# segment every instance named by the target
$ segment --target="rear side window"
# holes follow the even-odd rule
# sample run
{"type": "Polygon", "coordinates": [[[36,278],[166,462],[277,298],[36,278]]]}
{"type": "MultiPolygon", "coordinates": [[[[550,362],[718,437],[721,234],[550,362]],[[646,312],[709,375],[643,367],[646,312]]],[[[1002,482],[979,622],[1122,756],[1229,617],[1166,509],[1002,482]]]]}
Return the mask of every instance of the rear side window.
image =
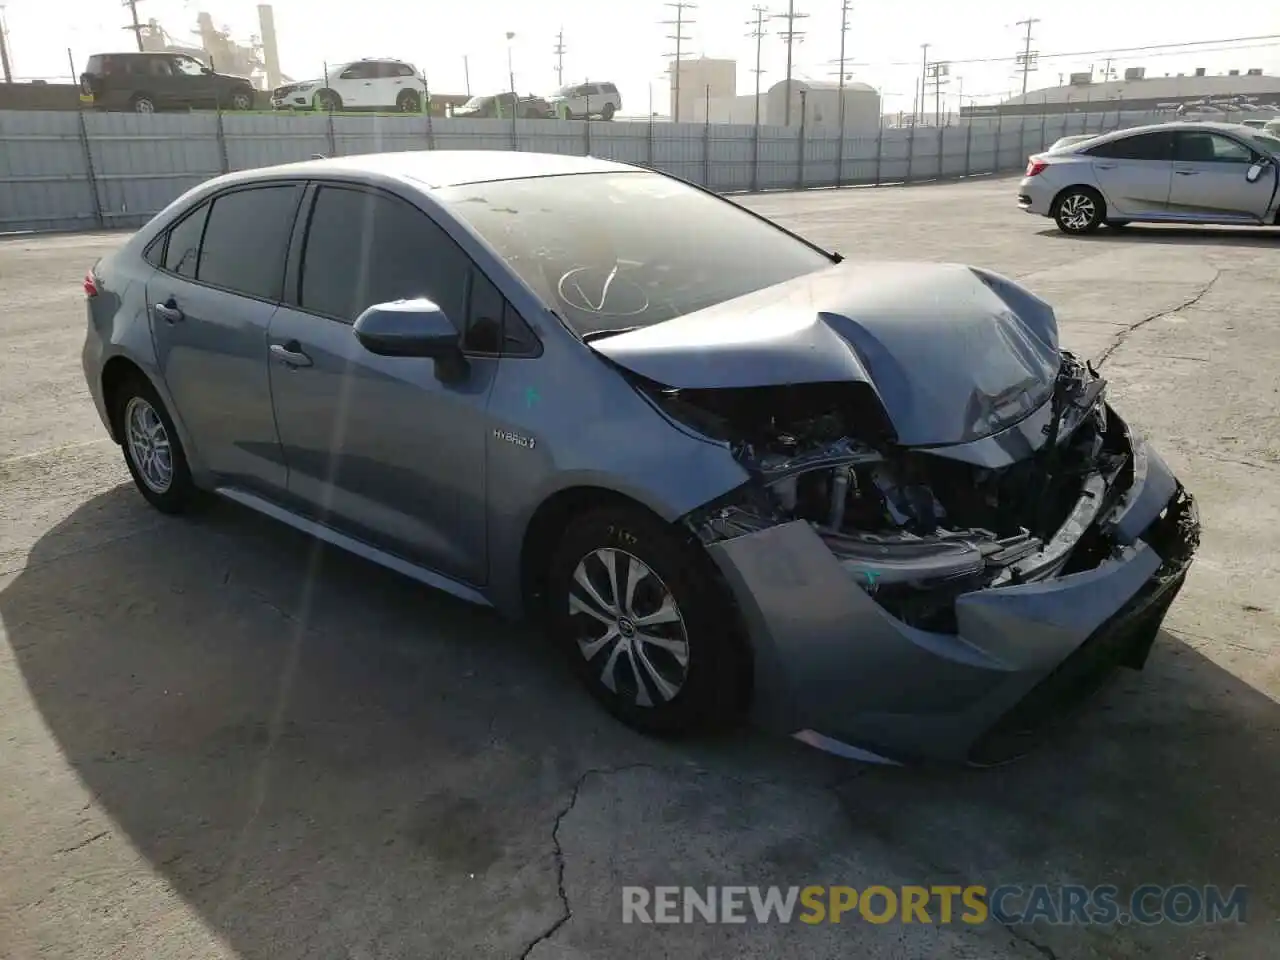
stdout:
{"type": "Polygon", "coordinates": [[[412,65],[402,63],[386,64],[382,75],[392,77],[414,77],[415,73],[412,65]]]}
{"type": "Polygon", "coordinates": [[[1168,133],[1149,133],[1127,137],[1101,144],[1087,151],[1088,155],[1116,159],[1145,160],[1169,160],[1171,155],[1171,139],[1168,133]]]}
{"type": "Polygon", "coordinates": [[[299,287],[299,305],[306,310],[351,323],[369,305],[401,299],[428,298],[437,304],[461,330],[466,322],[464,307],[470,258],[424,213],[403,201],[381,193],[326,186],[318,190],[308,228],[299,287]]]}
{"type": "Polygon", "coordinates": [[[617,90],[615,85],[611,83],[605,83],[600,86],[601,92],[608,94],[616,94],[617,90]]]}
{"type": "Polygon", "coordinates": [[[274,300],[280,297],[288,241],[302,188],[294,183],[240,190],[219,196],[213,201],[200,252],[196,277],[198,281],[256,298],[274,300]]]}
{"type": "Polygon", "coordinates": [[[196,279],[196,269],[199,259],[200,245],[210,205],[204,203],[170,230],[163,266],[166,270],[191,279],[196,279]]]}

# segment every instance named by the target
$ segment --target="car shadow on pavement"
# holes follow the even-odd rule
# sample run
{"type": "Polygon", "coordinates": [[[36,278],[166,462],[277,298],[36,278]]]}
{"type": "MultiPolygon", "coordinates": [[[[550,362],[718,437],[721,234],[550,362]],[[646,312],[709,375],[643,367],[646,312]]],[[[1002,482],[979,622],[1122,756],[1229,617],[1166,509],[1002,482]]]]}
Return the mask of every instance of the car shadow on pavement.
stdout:
{"type": "Polygon", "coordinates": [[[1037,231],[1039,235],[1067,241],[1082,242],[1109,242],[1154,243],[1217,246],[1236,246],[1259,247],[1275,249],[1280,243],[1280,227],[1236,227],[1164,226],[1156,224],[1133,224],[1120,229],[1105,227],[1086,235],[1068,235],[1053,227],[1037,231]]]}
{"type": "MultiPolygon", "coordinates": [[[[922,882],[1240,883],[1275,890],[1280,707],[1169,634],[1144,674],[1127,674],[1064,733],[1023,762],[986,772],[876,769],[837,762],[797,747],[798,764],[764,738],[741,732],[731,744],[659,745],[628,732],[596,707],[531,632],[224,504],[192,519],[154,519],[131,486],[118,486],[83,505],[35,544],[24,571],[0,592],[0,614],[29,691],[71,768],[149,864],[246,960],[328,956],[513,956],[563,916],[550,837],[587,770],[640,764],[674,771],[720,763],[797,791],[832,791],[846,815],[840,832],[796,839],[816,849],[881,842],[903,861],[891,867],[922,882]],[[107,520],[135,531],[102,544],[92,530],[107,520]]],[[[877,883],[883,878],[778,875],[788,860],[731,865],[739,847],[729,835],[705,870],[733,870],[709,883],[877,883]]],[[[646,841],[618,824],[607,834],[621,860],[646,855],[646,841]]],[[[1069,944],[1092,934],[1057,929],[1049,937],[1069,944]]],[[[733,807],[736,787],[716,799],[733,807]]]]}

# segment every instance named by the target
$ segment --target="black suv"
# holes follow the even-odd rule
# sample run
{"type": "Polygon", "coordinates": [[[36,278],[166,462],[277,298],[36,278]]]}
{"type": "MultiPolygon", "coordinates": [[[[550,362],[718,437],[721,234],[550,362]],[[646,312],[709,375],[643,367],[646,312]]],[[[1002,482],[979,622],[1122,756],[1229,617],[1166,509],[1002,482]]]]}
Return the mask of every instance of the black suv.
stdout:
{"type": "Polygon", "coordinates": [[[80,80],[83,93],[92,97],[95,106],[108,110],[126,109],[141,113],[150,113],[164,109],[215,108],[247,110],[255,105],[255,90],[246,78],[219,74],[190,56],[178,53],[157,52],[133,53],[93,54],[80,80]]]}

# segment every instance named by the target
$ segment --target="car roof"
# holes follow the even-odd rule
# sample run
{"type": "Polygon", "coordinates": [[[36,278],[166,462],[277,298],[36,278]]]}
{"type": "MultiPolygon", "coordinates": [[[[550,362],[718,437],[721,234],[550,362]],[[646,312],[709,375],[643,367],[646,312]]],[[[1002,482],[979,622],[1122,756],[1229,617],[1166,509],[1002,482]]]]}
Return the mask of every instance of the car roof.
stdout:
{"type": "Polygon", "coordinates": [[[481,150],[418,150],[359,155],[311,160],[246,171],[221,178],[223,182],[245,182],[284,175],[302,177],[335,174],[345,177],[363,174],[415,182],[417,186],[432,189],[493,181],[608,172],[634,172],[636,167],[599,158],[515,151],[481,150]]]}

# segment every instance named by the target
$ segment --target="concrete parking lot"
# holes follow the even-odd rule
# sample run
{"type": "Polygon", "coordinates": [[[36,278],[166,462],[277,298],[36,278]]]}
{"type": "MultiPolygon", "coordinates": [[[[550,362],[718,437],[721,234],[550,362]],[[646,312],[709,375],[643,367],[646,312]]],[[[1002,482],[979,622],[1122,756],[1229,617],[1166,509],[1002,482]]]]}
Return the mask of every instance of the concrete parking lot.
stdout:
{"type": "Polygon", "coordinates": [[[195,519],[167,519],[146,507],[95,416],[78,367],[84,320],[80,279],[94,259],[123,241],[118,233],[0,240],[0,957],[167,958],[682,957],[1258,958],[1280,954],[1280,336],[1276,323],[1280,233],[1131,227],[1074,240],[1015,209],[1012,180],[770,195],[743,202],[851,258],[957,260],[986,265],[1018,279],[1057,305],[1067,345],[1102,362],[1116,402],[1153,440],[1201,501],[1204,547],[1145,672],[1126,672],[1028,760],[992,771],[910,770],[855,765],[746,730],[690,744],[653,743],[619,726],[597,709],[535,635],[224,504],[195,519]],[[932,923],[644,926],[620,922],[623,885],[986,884],[1247,885],[1248,924],[1075,926],[932,923]]]}

